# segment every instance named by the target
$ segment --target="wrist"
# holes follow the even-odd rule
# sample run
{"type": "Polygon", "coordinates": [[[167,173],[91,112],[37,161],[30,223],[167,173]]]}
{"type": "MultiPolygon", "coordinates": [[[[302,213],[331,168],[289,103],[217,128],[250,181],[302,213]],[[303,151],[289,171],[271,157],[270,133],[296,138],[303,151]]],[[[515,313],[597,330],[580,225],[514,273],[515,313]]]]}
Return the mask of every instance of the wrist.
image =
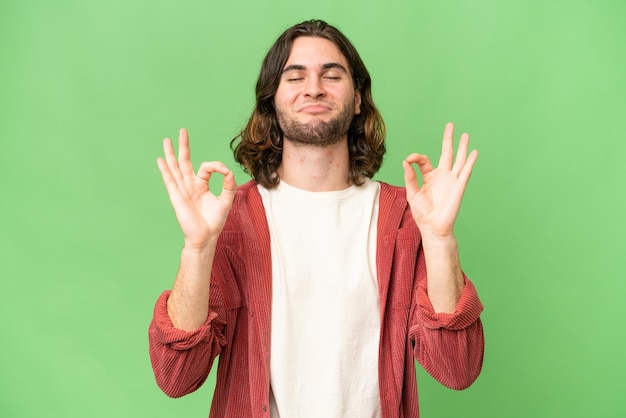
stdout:
{"type": "Polygon", "coordinates": [[[183,247],[183,252],[190,254],[199,254],[197,255],[204,254],[214,252],[217,245],[217,237],[215,238],[206,240],[201,242],[185,240],[183,247]]]}
{"type": "Polygon", "coordinates": [[[426,229],[420,229],[421,239],[424,244],[436,246],[457,246],[457,241],[455,237],[453,232],[443,234],[439,233],[426,229]]]}

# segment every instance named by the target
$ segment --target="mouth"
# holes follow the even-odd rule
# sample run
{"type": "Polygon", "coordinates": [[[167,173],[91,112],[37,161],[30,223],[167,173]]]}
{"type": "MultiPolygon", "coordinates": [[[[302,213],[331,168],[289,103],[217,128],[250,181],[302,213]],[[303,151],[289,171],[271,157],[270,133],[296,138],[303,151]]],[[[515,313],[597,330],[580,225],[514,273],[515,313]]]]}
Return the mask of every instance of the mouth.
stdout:
{"type": "Polygon", "coordinates": [[[332,110],[332,108],[328,105],[323,104],[319,103],[310,103],[312,104],[307,104],[301,107],[298,111],[298,112],[302,113],[315,114],[319,114],[328,112],[332,110]]]}

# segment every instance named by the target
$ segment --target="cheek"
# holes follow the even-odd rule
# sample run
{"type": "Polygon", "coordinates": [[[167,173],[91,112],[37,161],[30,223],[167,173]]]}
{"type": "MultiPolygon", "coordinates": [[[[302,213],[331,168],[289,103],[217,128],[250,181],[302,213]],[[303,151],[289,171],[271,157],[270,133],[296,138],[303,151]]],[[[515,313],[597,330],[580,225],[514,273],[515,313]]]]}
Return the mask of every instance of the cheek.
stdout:
{"type": "Polygon", "coordinates": [[[276,109],[280,109],[284,108],[285,104],[284,94],[282,92],[278,91],[277,91],[274,97],[274,105],[276,109]]]}
{"type": "Polygon", "coordinates": [[[274,99],[275,106],[280,107],[281,105],[284,106],[288,104],[293,103],[298,96],[297,93],[292,90],[294,89],[285,88],[281,88],[280,85],[275,94],[274,99]]]}

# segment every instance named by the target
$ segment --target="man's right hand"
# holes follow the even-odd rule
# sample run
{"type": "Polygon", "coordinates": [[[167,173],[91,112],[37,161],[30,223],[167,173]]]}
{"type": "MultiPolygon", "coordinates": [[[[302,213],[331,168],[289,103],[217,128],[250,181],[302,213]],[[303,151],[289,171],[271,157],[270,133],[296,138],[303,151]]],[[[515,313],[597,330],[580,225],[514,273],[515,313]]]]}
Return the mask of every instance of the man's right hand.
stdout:
{"type": "Polygon", "coordinates": [[[190,156],[188,135],[186,129],[181,129],[179,135],[179,154],[176,158],[171,140],[166,138],[163,143],[165,158],[158,158],[157,163],[178,221],[184,235],[185,247],[196,249],[202,249],[208,246],[214,246],[223,227],[233,202],[237,186],[235,182],[233,172],[220,162],[205,162],[201,164],[196,175],[191,162],[190,156]],[[209,180],[212,174],[217,172],[224,175],[222,191],[218,197],[209,190],[209,180]]]}

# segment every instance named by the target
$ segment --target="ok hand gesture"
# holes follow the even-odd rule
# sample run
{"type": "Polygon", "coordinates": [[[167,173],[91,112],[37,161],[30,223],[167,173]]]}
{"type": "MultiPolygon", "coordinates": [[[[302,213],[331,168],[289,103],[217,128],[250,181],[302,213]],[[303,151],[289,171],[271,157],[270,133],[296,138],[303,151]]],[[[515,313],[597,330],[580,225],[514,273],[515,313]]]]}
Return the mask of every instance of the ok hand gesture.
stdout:
{"type": "Polygon", "coordinates": [[[404,175],[407,197],[413,216],[423,236],[433,236],[439,238],[451,237],[464,192],[472,171],[473,166],[478,156],[477,150],[472,151],[467,157],[469,137],[466,133],[461,136],[455,160],[453,143],[454,127],[452,123],[448,123],[445,128],[443,137],[442,152],[438,167],[434,168],[427,156],[415,153],[410,155],[403,161],[404,175]],[[420,188],[412,164],[417,164],[422,175],[423,183],[420,188]]]}
{"type": "Polygon", "coordinates": [[[237,187],[234,179],[234,175],[222,162],[203,162],[195,174],[190,158],[188,135],[186,129],[181,129],[179,135],[179,154],[177,160],[175,155],[172,143],[168,138],[163,142],[165,158],[158,158],[157,163],[178,221],[184,235],[186,246],[201,248],[208,244],[215,243],[224,225],[233,201],[237,187]],[[209,191],[209,181],[212,174],[217,172],[224,175],[222,192],[218,197],[209,191]]]}

